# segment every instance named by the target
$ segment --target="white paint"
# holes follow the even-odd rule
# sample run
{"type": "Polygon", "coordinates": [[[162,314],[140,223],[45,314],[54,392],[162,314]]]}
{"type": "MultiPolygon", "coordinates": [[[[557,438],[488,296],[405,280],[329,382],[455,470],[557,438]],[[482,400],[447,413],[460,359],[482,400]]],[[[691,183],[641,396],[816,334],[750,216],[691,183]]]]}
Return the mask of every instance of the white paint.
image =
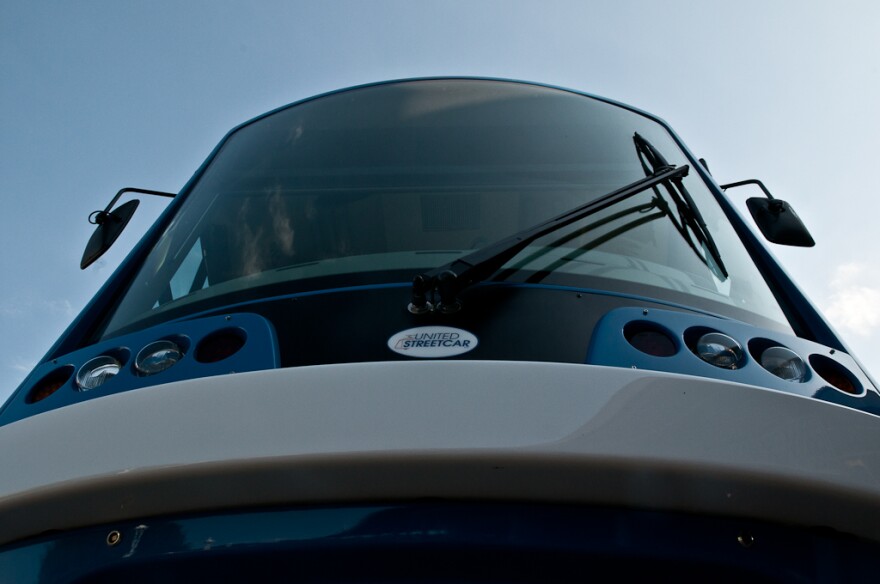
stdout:
{"type": "Polygon", "coordinates": [[[15,470],[0,474],[0,544],[54,529],[68,529],[158,515],[238,507],[406,500],[426,498],[541,501],[676,510],[826,527],[880,540],[880,450],[871,447],[877,436],[877,416],[809,398],[745,385],[665,373],[574,364],[435,360],[364,363],[291,368],[197,379],[116,394],[65,407],[0,427],[0,468],[15,470]]]}

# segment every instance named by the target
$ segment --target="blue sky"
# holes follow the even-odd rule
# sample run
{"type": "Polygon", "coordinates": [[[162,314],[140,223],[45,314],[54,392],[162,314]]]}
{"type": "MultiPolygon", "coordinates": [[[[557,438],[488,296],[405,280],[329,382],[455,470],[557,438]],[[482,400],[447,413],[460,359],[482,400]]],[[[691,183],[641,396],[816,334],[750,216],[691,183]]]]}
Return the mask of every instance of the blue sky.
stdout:
{"type": "MultiPolygon", "coordinates": [[[[85,221],[89,212],[102,207],[124,185],[177,192],[228,129],[269,109],[324,91],[383,79],[450,74],[517,78],[570,87],[629,103],[667,119],[696,155],[706,157],[719,183],[758,177],[779,197],[792,202],[819,242],[814,249],[771,248],[871,371],[880,375],[880,279],[873,221],[880,209],[874,185],[880,142],[880,39],[880,3],[864,1],[814,2],[705,2],[632,0],[611,2],[376,1],[272,2],[199,1],[195,2],[0,2],[0,192],[7,209],[0,216],[0,272],[0,400],[6,398],[103,282],[161,209],[163,201],[146,201],[112,252],[83,273],[77,266],[92,227],[85,221]]],[[[731,192],[741,206],[751,193],[731,192]]]]}

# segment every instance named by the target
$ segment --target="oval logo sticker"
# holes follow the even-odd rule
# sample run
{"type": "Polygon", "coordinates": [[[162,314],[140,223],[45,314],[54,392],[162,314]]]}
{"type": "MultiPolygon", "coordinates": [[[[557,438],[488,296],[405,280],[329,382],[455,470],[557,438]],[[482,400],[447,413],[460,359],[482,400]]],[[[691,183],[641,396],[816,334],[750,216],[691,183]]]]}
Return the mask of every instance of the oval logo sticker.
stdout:
{"type": "Polygon", "coordinates": [[[477,337],[468,331],[451,327],[437,326],[427,326],[404,330],[390,337],[387,344],[391,350],[402,355],[419,358],[440,358],[463,354],[475,348],[478,343],[477,337]]]}

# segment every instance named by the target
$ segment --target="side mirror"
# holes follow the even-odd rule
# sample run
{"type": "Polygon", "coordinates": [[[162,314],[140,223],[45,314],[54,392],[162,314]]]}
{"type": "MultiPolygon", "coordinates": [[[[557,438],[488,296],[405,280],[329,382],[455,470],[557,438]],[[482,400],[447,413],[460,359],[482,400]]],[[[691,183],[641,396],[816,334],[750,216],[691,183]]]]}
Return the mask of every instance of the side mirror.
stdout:
{"type": "Polygon", "coordinates": [[[103,211],[94,212],[89,220],[97,226],[88,242],[80,263],[81,269],[85,269],[104,254],[116,240],[130,220],[139,204],[139,200],[135,199],[122,205],[112,212],[108,213],[103,211]]]}
{"type": "Polygon", "coordinates": [[[164,192],[133,188],[122,188],[103,211],[96,211],[89,215],[89,222],[97,226],[87,245],[81,260],[80,269],[85,269],[103,255],[113,244],[127,225],[139,204],[139,200],[135,199],[120,206],[111,212],[112,207],[123,193],[134,192],[173,198],[176,194],[164,192]]]}
{"type": "Polygon", "coordinates": [[[815,246],[815,242],[799,217],[788,203],[779,199],[769,199],[757,197],[746,199],[747,206],[763,235],[771,242],[784,245],[807,247],[815,246]]]}
{"type": "Polygon", "coordinates": [[[719,186],[723,189],[732,188],[748,184],[757,184],[765,194],[766,198],[757,197],[746,199],[747,206],[758,227],[766,239],[774,243],[791,246],[810,247],[815,246],[815,241],[799,217],[788,203],[782,200],[774,198],[759,180],[751,179],[719,186]]]}

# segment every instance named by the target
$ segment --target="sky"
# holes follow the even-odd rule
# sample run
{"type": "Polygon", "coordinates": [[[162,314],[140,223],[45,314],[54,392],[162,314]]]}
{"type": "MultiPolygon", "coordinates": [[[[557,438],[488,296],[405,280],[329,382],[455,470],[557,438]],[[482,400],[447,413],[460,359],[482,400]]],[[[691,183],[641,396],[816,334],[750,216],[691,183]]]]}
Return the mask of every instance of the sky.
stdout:
{"type": "MultiPolygon", "coordinates": [[[[880,197],[874,192],[880,132],[880,3],[868,1],[746,1],[620,0],[604,2],[525,1],[154,1],[0,2],[0,193],[5,209],[0,215],[0,403],[11,394],[162,210],[167,201],[146,199],[115,247],[87,271],[79,270],[79,259],[93,227],[85,220],[91,211],[104,207],[118,189],[127,186],[178,192],[228,129],[265,111],[324,91],[394,78],[451,75],[515,78],[572,88],[622,101],[665,118],[697,156],[706,158],[719,183],[759,177],[776,196],[791,202],[818,242],[815,248],[798,249],[766,244],[876,378],[880,373],[880,264],[873,220],[880,215],[880,197]]],[[[746,198],[759,194],[742,189],[729,192],[744,214],[746,198]]]]}

